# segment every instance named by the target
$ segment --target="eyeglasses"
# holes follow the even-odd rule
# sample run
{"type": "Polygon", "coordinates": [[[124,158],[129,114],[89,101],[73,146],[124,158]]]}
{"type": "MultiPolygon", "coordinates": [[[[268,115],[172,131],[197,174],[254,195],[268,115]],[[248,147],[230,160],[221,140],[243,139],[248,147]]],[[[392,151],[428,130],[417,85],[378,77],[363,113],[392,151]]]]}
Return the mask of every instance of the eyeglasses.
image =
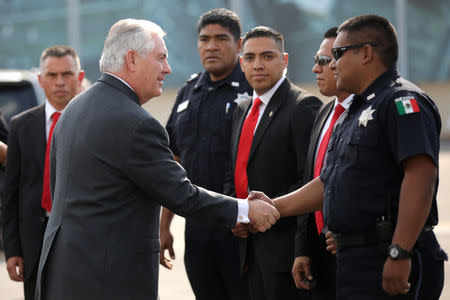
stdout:
{"type": "Polygon", "coordinates": [[[314,56],[314,63],[320,66],[324,66],[328,64],[332,61],[332,58],[328,56],[325,55],[317,56],[318,55],[314,56]]]}
{"type": "Polygon", "coordinates": [[[376,46],[377,44],[374,42],[363,42],[365,43],[356,44],[347,46],[337,47],[332,48],[332,52],[333,56],[336,61],[348,50],[351,49],[361,48],[366,45],[376,46]]]}

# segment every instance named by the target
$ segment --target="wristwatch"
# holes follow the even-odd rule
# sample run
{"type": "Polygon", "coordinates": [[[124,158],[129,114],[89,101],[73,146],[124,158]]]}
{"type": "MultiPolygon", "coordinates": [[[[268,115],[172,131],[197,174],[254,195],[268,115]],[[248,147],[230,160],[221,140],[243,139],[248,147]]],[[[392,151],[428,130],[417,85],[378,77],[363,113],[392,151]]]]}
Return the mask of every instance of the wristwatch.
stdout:
{"type": "Polygon", "coordinates": [[[388,253],[389,257],[393,260],[396,260],[410,258],[412,255],[411,251],[408,251],[403,249],[397,244],[391,244],[388,249],[388,253]]]}

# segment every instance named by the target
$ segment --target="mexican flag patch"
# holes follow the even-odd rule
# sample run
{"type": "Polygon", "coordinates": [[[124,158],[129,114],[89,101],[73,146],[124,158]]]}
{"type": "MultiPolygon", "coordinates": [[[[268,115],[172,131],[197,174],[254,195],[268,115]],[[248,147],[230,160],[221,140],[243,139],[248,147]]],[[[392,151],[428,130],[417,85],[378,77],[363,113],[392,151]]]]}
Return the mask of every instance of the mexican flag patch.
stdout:
{"type": "Polygon", "coordinates": [[[412,113],[419,112],[420,110],[416,100],[414,96],[406,96],[395,99],[395,102],[399,115],[404,115],[412,113]]]}

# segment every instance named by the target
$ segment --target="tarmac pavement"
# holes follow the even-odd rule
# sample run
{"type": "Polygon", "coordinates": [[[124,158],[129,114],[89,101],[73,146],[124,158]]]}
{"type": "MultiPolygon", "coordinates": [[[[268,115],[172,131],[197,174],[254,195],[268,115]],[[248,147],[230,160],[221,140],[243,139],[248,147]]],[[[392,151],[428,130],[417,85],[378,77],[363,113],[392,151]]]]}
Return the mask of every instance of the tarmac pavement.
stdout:
{"type": "MultiPolygon", "coordinates": [[[[161,300],[194,300],[195,298],[189,284],[185,270],[183,261],[184,245],[184,219],[177,216],[173,220],[171,229],[174,236],[174,247],[176,259],[172,270],[168,270],[162,267],[160,269],[159,288],[159,292],[161,300]]],[[[439,241],[442,247],[448,252],[450,252],[450,142],[443,142],[441,146],[440,163],[440,181],[438,197],[438,203],[440,220],[439,224],[435,229],[439,241]]],[[[23,300],[23,292],[22,283],[10,282],[6,269],[3,252],[0,252],[0,300],[23,300]]],[[[450,281],[447,279],[440,299],[450,299],[450,281]]],[[[445,277],[450,276],[450,267],[448,261],[445,264],[445,277]]]]}

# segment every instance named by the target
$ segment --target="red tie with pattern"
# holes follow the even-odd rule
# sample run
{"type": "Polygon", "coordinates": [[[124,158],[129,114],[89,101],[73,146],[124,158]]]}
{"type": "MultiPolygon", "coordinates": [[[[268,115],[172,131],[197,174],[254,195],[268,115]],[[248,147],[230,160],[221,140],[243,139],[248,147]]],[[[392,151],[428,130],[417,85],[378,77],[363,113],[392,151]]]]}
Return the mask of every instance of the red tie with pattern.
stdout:
{"type": "MultiPolygon", "coordinates": [[[[339,103],[336,107],[329,126],[320,144],[316,159],[314,170],[314,179],[320,175],[323,165],[326,152],[332,131],[335,124],[339,117],[346,109],[341,105],[339,103]]],[[[324,226],[322,211],[315,211],[315,218],[319,236],[324,226]]]]}
{"type": "Polygon", "coordinates": [[[44,171],[43,188],[42,196],[41,201],[41,206],[49,212],[51,212],[51,206],[50,185],[49,181],[50,171],[50,165],[49,167],[50,161],[49,157],[50,155],[50,149],[52,136],[54,129],[55,126],[61,114],[60,112],[56,112],[51,115],[52,120],[52,123],[50,128],[49,135],[47,140],[46,151],[44,171]]]}
{"type": "Polygon", "coordinates": [[[256,98],[253,103],[250,114],[248,115],[243,124],[239,142],[238,149],[236,164],[235,169],[235,183],[236,197],[243,199],[248,196],[248,189],[247,166],[248,160],[252,142],[254,134],[255,127],[257,123],[259,114],[259,107],[262,103],[260,99],[256,98]]]}

